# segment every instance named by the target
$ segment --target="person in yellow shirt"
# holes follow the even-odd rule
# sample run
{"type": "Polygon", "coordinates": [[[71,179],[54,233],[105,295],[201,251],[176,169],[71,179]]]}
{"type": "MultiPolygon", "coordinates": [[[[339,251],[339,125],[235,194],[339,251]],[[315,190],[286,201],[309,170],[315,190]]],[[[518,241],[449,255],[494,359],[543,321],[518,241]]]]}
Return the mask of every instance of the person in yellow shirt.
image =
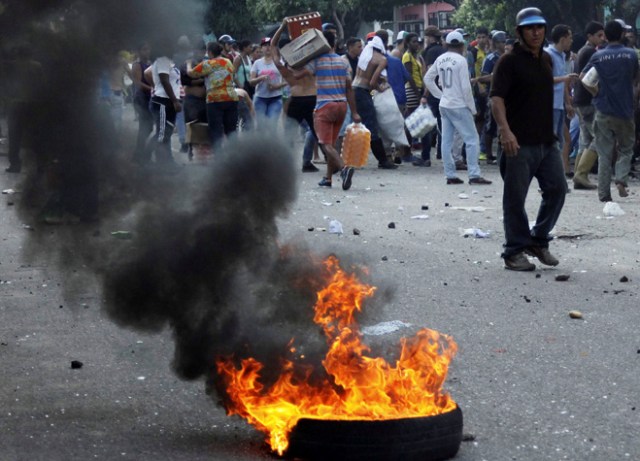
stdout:
{"type": "MultiPolygon", "coordinates": [[[[472,50],[474,58],[474,75],[471,76],[477,78],[482,75],[482,68],[486,57],[489,53],[490,49],[490,38],[488,29],[485,27],[478,27],[476,31],[475,47],[472,50]]],[[[476,102],[477,113],[475,117],[476,127],[479,133],[481,133],[485,122],[487,107],[487,86],[481,82],[474,85],[474,95],[476,102]]],[[[480,160],[486,160],[486,153],[481,152],[480,156],[480,160]]]]}
{"type": "MultiPolygon", "coordinates": [[[[421,99],[424,95],[424,85],[423,81],[424,69],[423,60],[420,54],[421,45],[417,34],[413,33],[409,33],[405,35],[404,42],[405,51],[402,57],[402,62],[404,66],[411,78],[405,85],[406,98],[405,118],[415,111],[420,104],[421,99]]],[[[418,161],[419,158],[412,156],[410,147],[403,147],[402,162],[411,162],[418,161]]],[[[407,130],[407,135],[410,141],[411,138],[407,130]]]]}

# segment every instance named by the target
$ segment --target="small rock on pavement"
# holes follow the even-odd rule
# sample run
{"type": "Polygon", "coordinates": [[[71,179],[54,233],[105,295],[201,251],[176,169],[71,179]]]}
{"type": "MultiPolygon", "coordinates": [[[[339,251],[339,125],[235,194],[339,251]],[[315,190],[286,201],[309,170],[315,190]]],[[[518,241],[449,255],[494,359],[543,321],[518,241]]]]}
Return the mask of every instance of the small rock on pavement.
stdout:
{"type": "Polygon", "coordinates": [[[380,259],[382,259],[382,261],[388,261],[388,257],[386,256],[384,256],[380,259]]]}
{"type": "Polygon", "coordinates": [[[583,314],[579,311],[577,310],[573,310],[569,312],[569,317],[573,319],[581,319],[583,318],[583,314]]]}
{"type": "Polygon", "coordinates": [[[465,442],[475,441],[476,438],[474,434],[468,433],[464,433],[462,437],[462,441],[465,442]]]}
{"type": "Polygon", "coordinates": [[[397,228],[396,227],[395,222],[391,222],[388,224],[388,228],[393,229],[397,228]]]}
{"type": "Polygon", "coordinates": [[[629,278],[627,276],[623,276],[620,278],[620,282],[623,283],[625,283],[629,281],[629,278]]]}
{"type": "Polygon", "coordinates": [[[570,276],[571,275],[565,274],[559,274],[561,275],[557,275],[555,278],[556,281],[565,281],[569,280],[570,276]]]}
{"type": "Polygon", "coordinates": [[[359,229],[355,228],[353,230],[353,235],[360,235],[360,233],[361,233],[359,229]]]}
{"type": "Polygon", "coordinates": [[[75,360],[71,361],[71,368],[74,369],[79,369],[83,367],[83,363],[80,361],[75,360]]]}
{"type": "Polygon", "coordinates": [[[427,205],[422,205],[421,208],[421,210],[429,210],[429,206],[427,205]]]}

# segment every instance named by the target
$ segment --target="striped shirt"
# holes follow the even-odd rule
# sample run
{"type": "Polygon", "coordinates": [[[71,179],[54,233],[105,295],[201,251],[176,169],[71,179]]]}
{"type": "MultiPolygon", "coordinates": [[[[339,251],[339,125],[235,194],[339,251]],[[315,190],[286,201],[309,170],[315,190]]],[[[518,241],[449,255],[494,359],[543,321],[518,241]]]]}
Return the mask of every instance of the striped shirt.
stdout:
{"type": "Polygon", "coordinates": [[[338,54],[332,53],[328,53],[319,56],[307,64],[306,68],[316,76],[317,95],[316,110],[331,102],[346,101],[346,95],[347,81],[351,82],[350,67],[338,54]]]}

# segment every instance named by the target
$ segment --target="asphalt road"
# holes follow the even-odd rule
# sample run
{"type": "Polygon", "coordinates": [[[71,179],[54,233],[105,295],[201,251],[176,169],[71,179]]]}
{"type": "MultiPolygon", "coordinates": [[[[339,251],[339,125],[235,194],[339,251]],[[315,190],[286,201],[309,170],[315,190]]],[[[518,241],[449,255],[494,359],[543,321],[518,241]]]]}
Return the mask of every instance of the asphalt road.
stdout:
{"type": "MultiPolygon", "coordinates": [[[[344,192],[337,182],[330,191],[316,186],[321,174],[299,174],[299,197],[287,216],[278,221],[282,241],[302,240],[321,255],[331,252],[367,263],[376,284],[388,295],[367,306],[361,322],[367,326],[398,319],[412,326],[370,340],[394,345],[400,336],[425,326],[452,335],[460,347],[449,373],[446,388],[464,411],[464,431],[470,440],[463,442],[456,459],[461,461],[482,460],[640,460],[640,313],[638,298],[640,243],[637,224],[640,211],[639,182],[631,183],[631,196],[618,201],[626,215],[607,220],[594,191],[574,191],[569,194],[550,249],[562,261],[557,268],[540,268],[527,274],[505,271],[499,256],[503,237],[501,218],[501,180],[496,166],[483,166],[483,175],[495,183],[489,186],[445,185],[441,161],[430,168],[403,166],[395,171],[378,171],[372,159],[367,167],[355,173],[352,190],[344,192]],[[462,237],[463,230],[474,228],[490,233],[488,238],[462,237]],[[334,218],[343,225],[342,236],[323,231],[334,218]],[[584,319],[570,319],[568,311],[581,310],[584,319]],[[557,275],[569,275],[568,281],[556,281],[557,275]],[[482,207],[472,211],[458,207],[482,207]]],[[[118,328],[101,313],[101,295],[96,286],[85,285],[63,299],[61,275],[44,260],[23,258],[24,240],[49,228],[20,221],[14,209],[17,195],[2,195],[0,271],[0,460],[243,460],[273,459],[262,444],[262,436],[237,417],[230,418],[204,391],[204,383],[180,381],[171,371],[172,333],[149,335],[118,328]],[[84,363],[81,369],[71,369],[73,359],[84,363]]],[[[534,183],[529,194],[528,210],[532,220],[540,198],[534,183]]],[[[1,190],[18,187],[17,176],[0,173],[1,190]]]]}

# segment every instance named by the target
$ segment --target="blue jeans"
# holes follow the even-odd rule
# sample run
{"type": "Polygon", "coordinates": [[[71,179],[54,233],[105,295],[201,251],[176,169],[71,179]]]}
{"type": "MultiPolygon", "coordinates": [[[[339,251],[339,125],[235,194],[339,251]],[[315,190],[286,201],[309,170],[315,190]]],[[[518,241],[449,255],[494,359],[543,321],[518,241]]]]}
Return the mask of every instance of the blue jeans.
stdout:
{"type": "Polygon", "coordinates": [[[562,151],[564,144],[564,133],[566,113],[564,110],[558,109],[553,109],[553,125],[554,133],[558,140],[559,145],[558,148],[562,151]]]}
{"type": "Polygon", "coordinates": [[[480,177],[481,173],[478,161],[479,143],[479,139],[473,115],[468,108],[461,108],[451,109],[440,106],[440,110],[442,123],[442,159],[444,164],[445,174],[447,178],[452,178],[456,177],[456,168],[452,153],[454,134],[457,130],[466,146],[468,175],[470,179],[480,177]]]}
{"type": "Polygon", "coordinates": [[[579,117],[576,109],[574,116],[570,121],[569,127],[570,141],[570,158],[572,158],[576,155],[579,142],[580,132],[580,126],[579,117]]]}
{"type": "Polygon", "coordinates": [[[184,106],[184,102],[182,99],[183,106],[183,110],[176,114],[176,126],[178,134],[178,138],[181,145],[186,143],[186,128],[185,117],[184,106]]]}
{"type": "Polygon", "coordinates": [[[508,156],[502,152],[499,159],[501,175],[504,181],[503,198],[503,208],[505,239],[503,258],[509,257],[521,252],[529,246],[547,247],[550,240],[549,232],[554,228],[564,204],[567,187],[559,146],[555,142],[547,145],[521,145],[516,156],[508,156]],[[542,199],[534,226],[530,231],[528,218],[525,207],[526,197],[534,176],[537,180],[542,193],[542,199]]]}
{"type": "Polygon", "coordinates": [[[317,141],[317,139],[310,128],[311,127],[307,127],[307,130],[305,134],[305,139],[303,151],[303,164],[306,165],[312,163],[314,147],[317,141]]]}
{"type": "Polygon", "coordinates": [[[283,105],[281,96],[266,98],[255,96],[254,99],[254,108],[258,119],[265,118],[274,120],[278,119],[282,111],[283,105]]]}

